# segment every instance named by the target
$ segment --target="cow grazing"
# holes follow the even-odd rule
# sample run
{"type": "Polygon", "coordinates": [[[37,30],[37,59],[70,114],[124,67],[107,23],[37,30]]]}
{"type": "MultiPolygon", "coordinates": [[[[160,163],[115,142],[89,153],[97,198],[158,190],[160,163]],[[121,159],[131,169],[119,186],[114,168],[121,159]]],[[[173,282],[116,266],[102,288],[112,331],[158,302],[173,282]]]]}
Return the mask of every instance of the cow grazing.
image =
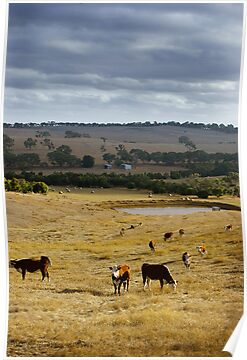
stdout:
{"type": "Polygon", "coordinates": [[[177,285],[177,281],[173,279],[173,278],[167,266],[162,264],[152,264],[144,263],[141,268],[142,274],[144,290],[145,288],[146,284],[150,290],[150,286],[151,280],[159,280],[161,289],[163,288],[164,282],[164,281],[168,284],[172,284],[175,291],[177,285]]]}
{"type": "Polygon", "coordinates": [[[202,256],[207,254],[207,252],[205,244],[203,244],[199,246],[196,246],[196,248],[198,251],[202,256]]]}
{"type": "Polygon", "coordinates": [[[173,232],[168,232],[164,234],[164,239],[165,241],[169,239],[173,236],[173,232]]]}
{"type": "Polygon", "coordinates": [[[183,236],[185,232],[184,229],[180,228],[182,229],[179,229],[179,235],[182,237],[183,236]]]}
{"type": "Polygon", "coordinates": [[[135,225],[133,225],[133,224],[129,226],[126,230],[135,229],[135,228],[143,225],[143,223],[141,222],[135,225]]]}
{"type": "Polygon", "coordinates": [[[120,236],[122,236],[123,237],[125,233],[125,229],[123,228],[121,228],[120,232],[120,236]]]}
{"type": "Polygon", "coordinates": [[[10,267],[11,267],[15,268],[18,272],[22,273],[22,279],[25,280],[26,271],[32,273],[37,271],[40,270],[42,274],[42,282],[46,276],[49,282],[50,280],[49,278],[48,267],[51,266],[51,262],[49,258],[45,256],[41,256],[40,259],[35,259],[31,258],[25,259],[20,259],[10,260],[10,267]]]}
{"type": "Polygon", "coordinates": [[[229,225],[225,225],[224,228],[225,231],[231,231],[232,229],[232,224],[227,224],[229,225]]]}
{"type": "Polygon", "coordinates": [[[182,260],[184,264],[186,267],[187,268],[189,269],[191,264],[191,259],[190,261],[191,256],[188,252],[184,252],[182,256],[182,260]]]}
{"type": "Polygon", "coordinates": [[[151,250],[151,251],[155,252],[155,248],[156,242],[153,240],[152,239],[149,243],[149,247],[151,250]]]}
{"type": "Polygon", "coordinates": [[[112,271],[112,280],[114,287],[114,294],[116,294],[118,290],[118,295],[120,295],[121,284],[122,285],[123,283],[124,291],[129,289],[129,285],[131,269],[130,268],[128,265],[115,265],[111,267],[108,268],[112,271]]]}

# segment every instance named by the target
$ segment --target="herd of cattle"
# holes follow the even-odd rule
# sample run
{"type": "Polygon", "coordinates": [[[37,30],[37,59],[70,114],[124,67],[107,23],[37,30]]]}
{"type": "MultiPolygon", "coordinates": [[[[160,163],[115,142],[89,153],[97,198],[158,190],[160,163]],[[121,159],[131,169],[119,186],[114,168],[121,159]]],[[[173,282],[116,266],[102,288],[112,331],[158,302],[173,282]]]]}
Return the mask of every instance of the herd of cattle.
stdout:
{"type": "MultiPolygon", "coordinates": [[[[175,290],[177,285],[177,281],[172,276],[168,267],[164,264],[154,264],[144,263],[141,268],[144,290],[147,285],[150,290],[151,280],[159,280],[161,289],[163,288],[164,282],[167,284],[171,284],[175,290]]],[[[40,270],[42,275],[42,282],[46,278],[50,281],[48,267],[52,265],[51,260],[46,256],[41,256],[40,259],[35,259],[31,258],[10,260],[9,266],[15,269],[22,274],[22,279],[25,280],[26,272],[32,273],[40,270]]],[[[112,282],[114,287],[114,293],[120,295],[121,286],[123,285],[124,291],[129,289],[129,284],[131,277],[131,268],[125,264],[123,265],[116,265],[109,267],[111,271],[112,282]]],[[[192,256],[187,252],[182,253],[182,260],[186,268],[190,268],[192,256]]],[[[195,247],[201,255],[208,254],[204,242],[203,241],[202,245],[195,247]]],[[[165,241],[169,239],[173,236],[173,232],[164,233],[164,239],[165,241]]],[[[156,241],[150,241],[149,244],[151,251],[155,251],[156,241]]],[[[224,226],[224,231],[232,231],[232,223],[224,226]]],[[[136,226],[132,225],[126,229],[133,229],[137,226],[141,226],[143,224],[139,222],[136,226]]],[[[183,229],[179,229],[179,235],[182,237],[185,233],[183,229]]],[[[125,229],[121,229],[124,233],[125,229]]]]}

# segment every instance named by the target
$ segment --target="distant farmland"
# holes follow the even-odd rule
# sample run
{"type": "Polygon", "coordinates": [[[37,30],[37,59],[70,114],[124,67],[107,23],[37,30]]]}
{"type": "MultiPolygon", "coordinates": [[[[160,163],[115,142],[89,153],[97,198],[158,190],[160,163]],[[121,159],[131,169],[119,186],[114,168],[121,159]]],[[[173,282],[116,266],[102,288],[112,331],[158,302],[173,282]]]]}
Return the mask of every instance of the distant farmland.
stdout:
{"type": "MultiPolygon", "coordinates": [[[[14,144],[12,151],[16,154],[31,152],[38,154],[42,162],[48,162],[47,153],[53,150],[48,150],[48,147],[41,143],[43,139],[37,137],[37,145],[30,150],[27,150],[24,145],[24,141],[28,138],[36,139],[37,130],[49,131],[50,135],[49,138],[56,148],[62,145],[68,145],[72,150],[72,154],[80,158],[84,155],[92,155],[95,159],[95,167],[89,172],[102,172],[105,161],[102,159],[103,153],[115,153],[115,147],[122,143],[129,152],[132,149],[141,149],[150,153],[159,151],[162,152],[183,152],[187,150],[184,144],[179,143],[179,136],[187,136],[196,146],[197,150],[202,150],[208,153],[236,153],[238,150],[238,137],[237,133],[229,133],[211,130],[188,128],[173,126],[161,126],[140,126],[136,127],[132,126],[114,126],[100,127],[84,126],[82,127],[68,126],[33,128],[5,128],[3,133],[14,139],[14,144]],[[81,137],[65,138],[65,131],[73,131],[81,134],[81,137]]],[[[166,167],[161,165],[149,164],[143,164],[139,162],[135,168],[135,172],[143,172],[147,171],[162,172],[166,171],[166,167]]],[[[170,166],[168,170],[173,170],[170,166]]]]}

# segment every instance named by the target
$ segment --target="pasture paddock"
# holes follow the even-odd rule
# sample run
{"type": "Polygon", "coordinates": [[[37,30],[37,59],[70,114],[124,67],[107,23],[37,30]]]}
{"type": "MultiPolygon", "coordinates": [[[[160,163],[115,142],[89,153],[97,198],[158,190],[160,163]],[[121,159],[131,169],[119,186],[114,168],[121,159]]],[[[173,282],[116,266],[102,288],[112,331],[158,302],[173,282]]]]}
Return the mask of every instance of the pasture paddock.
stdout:
{"type": "MultiPolygon", "coordinates": [[[[92,155],[95,159],[95,165],[92,169],[74,168],[44,168],[40,169],[44,174],[48,174],[54,171],[60,171],[87,172],[99,174],[106,171],[103,166],[105,162],[102,158],[103,153],[115,153],[115,147],[122,143],[128,151],[134,148],[138,148],[146,151],[150,153],[158,151],[163,152],[167,152],[171,151],[178,152],[182,152],[186,151],[185,146],[178,141],[179,137],[186,135],[195,143],[198,149],[211,153],[221,152],[224,153],[234,153],[238,151],[238,137],[237,133],[228,133],[217,131],[200,129],[169,126],[140,127],[126,126],[120,128],[115,126],[97,127],[86,126],[80,127],[63,126],[59,127],[27,128],[4,128],[4,133],[14,139],[14,143],[13,150],[15,154],[29,152],[24,145],[24,141],[29,137],[36,139],[37,130],[42,131],[48,131],[51,135],[49,138],[56,148],[62,145],[67,145],[72,149],[72,153],[81,159],[84,154],[92,155]],[[69,130],[75,131],[83,135],[78,138],[65,138],[65,132],[69,130]],[[105,151],[100,150],[103,144],[105,151]],[[86,133],[90,137],[83,137],[86,133]],[[106,139],[104,143],[102,137],[106,139]]],[[[153,172],[165,173],[174,170],[180,170],[184,168],[176,166],[171,167],[157,164],[142,164],[141,162],[130,172],[134,173],[153,172]]],[[[37,144],[31,151],[39,155],[41,162],[47,162],[48,147],[40,143],[45,139],[39,138],[37,144]]],[[[122,174],[127,172],[114,167],[114,171],[122,174]]]]}
{"type": "MultiPolygon", "coordinates": [[[[88,188],[81,192],[77,191],[60,195],[56,191],[45,195],[6,193],[9,245],[9,258],[20,258],[38,256],[45,253],[52,259],[51,283],[41,282],[39,273],[34,273],[23,282],[15,269],[9,269],[9,301],[8,356],[45,356],[49,357],[76,356],[229,356],[221,351],[241,316],[243,308],[243,266],[241,216],[239,211],[224,211],[171,216],[151,216],[133,215],[114,210],[120,202],[147,200],[147,192],[101,189],[92,194],[88,188]],[[143,291],[141,266],[144,262],[155,263],[166,262],[173,276],[178,282],[176,293],[167,285],[161,293],[159,282],[152,281],[152,292],[143,291]],[[109,265],[127,263],[132,271],[129,292],[119,296],[113,294],[112,282],[109,265]],[[186,228],[186,237],[177,236],[164,243],[163,236],[164,232],[186,228]],[[193,263],[188,273],[180,257],[186,250],[193,256],[193,263]],[[196,254],[196,248],[204,240],[209,254],[202,258],[196,254]],[[121,229],[140,222],[144,225],[125,233],[123,238],[120,234],[121,229]],[[156,252],[151,252],[147,245],[151,239],[156,241],[156,252]],[[233,231],[224,232],[224,224],[233,223],[233,231]]],[[[238,204],[239,198],[225,198],[221,201],[238,204]]],[[[163,196],[155,195],[155,199],[167,199],[163,196]]]]}

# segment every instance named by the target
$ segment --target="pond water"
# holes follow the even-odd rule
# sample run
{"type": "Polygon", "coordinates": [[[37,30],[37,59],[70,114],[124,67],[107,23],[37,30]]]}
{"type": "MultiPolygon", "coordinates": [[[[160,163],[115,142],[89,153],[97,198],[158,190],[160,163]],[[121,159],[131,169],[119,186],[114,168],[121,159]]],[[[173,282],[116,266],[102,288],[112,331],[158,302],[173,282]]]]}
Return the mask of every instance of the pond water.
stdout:
{"type": "Polygon", "coordinates": [[[152,207],[132,208],[116,208],[116,211],[117,210],[131,214],[139,215],[185,215],[194,213],[199,212],[212,212],[212,208],[208,207],[177,207],[173,206],[174,207],[152,207]]]}

